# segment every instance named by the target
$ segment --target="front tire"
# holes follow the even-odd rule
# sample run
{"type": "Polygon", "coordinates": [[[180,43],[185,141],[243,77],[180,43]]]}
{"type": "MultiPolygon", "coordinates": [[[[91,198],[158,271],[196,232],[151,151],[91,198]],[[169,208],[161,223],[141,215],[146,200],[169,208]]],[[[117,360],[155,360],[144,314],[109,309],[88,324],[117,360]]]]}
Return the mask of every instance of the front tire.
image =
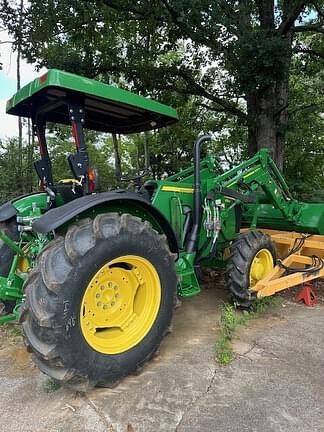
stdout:
{"type": "Polygon", "coordinates": [[[227,261],[227,266],[225,276],[226,285],[231,295],[235,305],[242,308],[250,308],[256,297],[255,293],[249,291],[257,282],[265,277],[272,269],[276,260],[276,249],[270,237],[260,231],[249,231],[239,235],[230,247],[230,255],[227,261]]]}
{"type": "Polygon", "coordinates": [[[38,265],[26,281],[26,300],[22,314],[23,328],[27,345],[40,369],[54,380],[78,390],[84,390],[95,385],[111,386],[127,375],[134,373],[153,356],[170,324],[176,296],[176,276],[174,259],[169,250],[165,237],[158,234],[149,223],[131,215],[110,213],[97,216],[94,220],[84,220],[69,227],[65,237],[60,237],[49,244],[39,256],[38,265]]]}

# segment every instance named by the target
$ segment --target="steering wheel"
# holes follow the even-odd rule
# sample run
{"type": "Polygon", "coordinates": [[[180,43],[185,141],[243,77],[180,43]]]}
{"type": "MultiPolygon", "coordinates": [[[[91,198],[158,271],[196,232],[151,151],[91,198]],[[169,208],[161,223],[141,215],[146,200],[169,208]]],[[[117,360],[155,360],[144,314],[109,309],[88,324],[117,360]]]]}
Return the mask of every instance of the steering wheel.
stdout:
{"type": "Polygon", "coordinates": [[[138,190],[142,187],[143,183],[142,180],[146,175],[150,173],[150,169],[148,168],[145,169],[145,170],[135,175],[136,176],[122,177],[121,176],[120,181],[125,182],[133,182],[135,186],[135,189],[138,190]]]}

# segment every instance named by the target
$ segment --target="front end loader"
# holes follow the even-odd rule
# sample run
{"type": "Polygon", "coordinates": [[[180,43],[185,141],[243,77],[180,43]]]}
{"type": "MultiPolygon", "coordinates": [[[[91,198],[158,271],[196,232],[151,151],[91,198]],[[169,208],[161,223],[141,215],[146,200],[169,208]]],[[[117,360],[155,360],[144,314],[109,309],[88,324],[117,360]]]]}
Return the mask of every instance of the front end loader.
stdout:
{"type": "Polygon", "coordinates": [[[192,166],[164,180],[152,179],[138,184],[135,192],[124,190],[101,192],[96,191],[83,132],[85,128],[102,132],[125,134],[150,130],[170,125],[177,121],[177,112],[171,108],[135,94],[92,80],[56,70],[49,70],[46,74],[21,89],[7,103],[7,113],[31,118],[39,146],[40,159],[34,165],[41,184],[41,191],[11,201],[0,208],[0,298],[7,313],[0,318],[3,323],[20,316],[26,344],[40,370],[58,382],[80,390],[93,386],[112,386],[125,376],[136,372],[155,354],[164,335],[168,331],[177,296],[190,297],[200,293],[199,272],[204,267],[226,268],[226,284],[236,306],[248,308],[256,297],[270,295],[291,284],[291,280],[281,283],[296,256],[309,258],[306,253],[316,251],[317,259],[310,264],[299,260],[297,273],[308,280],[322,274],[324,249],[320,243],[324,230],[324,203],[308,204],[294,200],[285,181],[266,150],[262,150],[249,160],[230,170],[224,172],[213,153],[201,160],[201,146],[210,140],[210,136],[202,136],[195,142],[192,166]],[[77,151],[68,158],[72,176],[57,182],[53,178],[45,131],[48,122],[71,125],[77,151]]]}

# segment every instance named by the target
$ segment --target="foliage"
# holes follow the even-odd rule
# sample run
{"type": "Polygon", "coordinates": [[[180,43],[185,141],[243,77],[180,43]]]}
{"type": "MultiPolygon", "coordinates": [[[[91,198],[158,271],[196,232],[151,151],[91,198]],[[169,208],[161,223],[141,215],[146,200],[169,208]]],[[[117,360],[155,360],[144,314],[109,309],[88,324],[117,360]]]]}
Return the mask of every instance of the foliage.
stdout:
{"type": "MultiPolygon", "coordinates": [[[[320,97],[324,51],[323,32],[324,0],[309,1],[285,0],[278,2],[261,0],[225,1],[209,2],[205,0],[140,0],[135,2],[128,0],[93,0],[77,2],[69,0],[24,1],[23,14],[19,13],[19,1],[0,0],[0,21],[15,41],[14,49],[19,45],[23,56],[37,67],[55,67],[130,89],[143,95],[153,97],[178,109],[180,122],[173,127],[148,135],[153,176],[173,173],[190,165],[192,142],[198,134],[209,131],[214,133],[215,141],[213,147],[228,167],[236,164],[260,147],[268,145],[281,168],[286,145],[284,170],[297,195],[323,186],[321,149],[323,145],[323,122],[320,114],[323,110],[323,101],[320,97]],[[315,175],[304,177],[305,168],[314,168],[315,175]]],[[[112,146],[110,138],[94,135],[89,138],[91,154],[100,167],[104,188],[118,185],[113,170],[112,146]]],[[[144,168],[144,136],[137,134],[120,142],[124,173],[132,174],[144,168]]],[[[53,167],[58,178],[67,175],[64,165],[64,152],[55,147],[58,153],[53,167]]],[[[23,189],[21,180],[18,189],[23,189]]]]}
{"type": "MultiPolygon", "coordinates": [[[[287,157],[285,163],[285,174],[288,182],[296,197],[305,200],[324,201],[324,109],[324,93],[323,82],[324,74],[323,70],[318,63],[312,61],[301,52],[296,60],[294,61],[290,80],[291,94],[290,122],[287,134],[287,157]]],[[[324,43],[323,39],[315,36],[309,36],[309,45],[316,45],[318,49],[324,47],[324,43]]]]}
{"type": "MultiPolygon", "coordinates": [[[[33,147],[32,158],[31,161],[27,144],[24,143],[22,154],[23,170],[19,172],[17,164],[17,157],[19,146],[17,138],[13,138],[0,142],[0,169],[2,174],[0,180],[0,203],[4,202],[25,193],[39,190],[38,179],[31,165],[32,162],[39,158],[38,151],[33,147]]],[[[67,156],[75,151],[74,143],[63,130],[57,131],[58,137],[54,134],[49,137],[48,142],[48,146],[52,164],[54,180],[57,182],[64,178],[71,178],[72,175],[67,160],[67,156]]],[[[103,140],[97,143],[92,142],[89,138],[88,144],[88,148],[91,164],[97,168],[100,176],[100,181],[102,190],[106,190],[116,188],[117,184],[111,159],[111,140],[103,140]]]]}
{"type": "MultiPolygon", "coordinates": [[[[180,94],[185,99],[196,98],[217,117],[222,113],[236,117],[250,132],[244,136],[249,142],[248,150],[250,154],[260,147],[269,146],[281,167],[287,125],[288,79],[292,57],[302,50],[305,55],[311,56],[319,63],[323,58],[323,53],[310,40],[304,41],[300,35],[323,32],[324,0],[309,1],[285,0],[279,2],[250,0],[209,2],[205,0],[140,0],[135,3],[129,0],[95,0],[76,2],[72,0],[33,0],[25,4],[23,15],[26,25],[24,30],[22,52],[27,59],[38,66],[55,67],[127,87],[142,94],[158,97],[165,102],[174,101],[174,93],[180,94]]],[[[0,16],[11,34],[18,37],[17,7],[7,0],[2,0],[0,16]]]]}
{"type": "Polygon", "coordinates": [[[281,302],[281,297],[271,296],[256,300],[249,311],[244,311],[242,312],[237,310],[230,304],[226,303],[221,306],[221,312],[218,335],[215,347],[216,353],[216,359],[219,364],[225,366],[231,363],[234,359],[234,355],[231,344],[238,327],[247,324],[249,320],[256,318],[273,306],[278,306],[281,302]]]}
{"type": "Polygon", "coordinates": [[[61,387],[59,383],[51,379],[47,379],[44,384],[43,387],[45,393],[51,393],[55,392],[61,388],[59,387],[61,387]]]}
{"type": "Polygon", "coordinates": [[[0,183],[0,202],[3,202],[18,195],[31,191],[29,189],[31,181],[35,185],[35,176],[31,172],[28,151],[23,152],[22,163],[22,170],[20,171],[17,162],[17,157],[19,145],[17,138],[12,138],[4,141],[0,141],[0,168],[1,172],[0,183]],[[32,179],[29,177],[32,176],[32,179]]]}
{"type": "MultiPolygon", "coordinates": [[[[95,143],[90,140],[87,143],[88,152],[91,166],[95,166],[99,173],[102,190],[113,189],[116,185],[116,180],[114,176],[114,169],[111,162],[109,161],[110,153],[110,147],[105,143],[95,143]]],[[[71,178],[72,174],[68,162],[68,155],[75,152],[75,146],[72,139],[66,138],[63,140],[54,136],[48,139],[48,146],[50,155],[52,162],[53,176],[55,181],[66,178],[71,178]]]]}

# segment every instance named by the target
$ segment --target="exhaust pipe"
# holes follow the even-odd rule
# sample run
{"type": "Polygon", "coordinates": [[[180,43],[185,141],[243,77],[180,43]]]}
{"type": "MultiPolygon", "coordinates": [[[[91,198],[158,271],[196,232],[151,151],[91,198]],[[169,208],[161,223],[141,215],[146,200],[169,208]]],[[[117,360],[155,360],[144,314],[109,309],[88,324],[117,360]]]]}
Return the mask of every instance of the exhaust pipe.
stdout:
{"type": "Polygon", "coordinates": [[[201,199],[201,192],[200,169],[200,153],[201,145],[205,142],[209,141],[212,137],[209,135],[203,135],[196,140],[194,144],[194,197],[193,220],[193,225],[191,230],[188,236],[188,240],[186,246],[186,252],[190,253],[195,251],[197,248],[197,242],[199,234],[200,225],[201,219],[201,206],[202,208],[201,199]]]}

